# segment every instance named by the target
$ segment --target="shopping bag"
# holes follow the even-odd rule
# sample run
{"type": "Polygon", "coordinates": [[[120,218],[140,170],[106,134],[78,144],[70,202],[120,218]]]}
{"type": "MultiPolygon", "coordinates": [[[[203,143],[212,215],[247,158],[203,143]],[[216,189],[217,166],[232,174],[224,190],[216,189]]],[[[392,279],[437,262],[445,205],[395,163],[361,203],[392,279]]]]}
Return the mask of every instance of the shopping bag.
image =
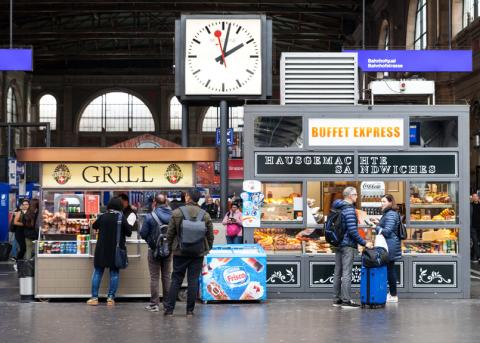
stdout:
{"type": "Polygon", "coordinates": [[[384,248],[388,253],[388,246],[385,237],[381,234],[377,234],[375,238],[374,246],[384,248]]]}

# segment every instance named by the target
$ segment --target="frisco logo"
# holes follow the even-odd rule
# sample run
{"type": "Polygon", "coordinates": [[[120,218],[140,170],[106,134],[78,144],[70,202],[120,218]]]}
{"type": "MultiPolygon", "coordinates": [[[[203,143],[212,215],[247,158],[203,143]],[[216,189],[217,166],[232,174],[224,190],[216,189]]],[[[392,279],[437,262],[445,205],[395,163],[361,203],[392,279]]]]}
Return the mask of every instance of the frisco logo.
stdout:
{"type": "Polygon", "coordinates": [[[249,277],[245,270],[239,267],[232,267],[227,269],[223,272],[223,276],[226,283],[231,287],[239,287],[247,283],[248,283],[248,279],[249,277]]]}

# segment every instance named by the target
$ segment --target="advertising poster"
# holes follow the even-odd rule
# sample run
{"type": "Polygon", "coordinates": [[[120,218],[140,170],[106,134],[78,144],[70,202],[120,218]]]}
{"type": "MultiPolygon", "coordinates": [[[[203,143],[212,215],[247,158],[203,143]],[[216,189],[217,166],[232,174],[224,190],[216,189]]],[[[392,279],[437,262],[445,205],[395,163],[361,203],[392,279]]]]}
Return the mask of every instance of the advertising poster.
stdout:
{"type": "Polygon", "coordinates": [[[244,192],[240,196],[243,202],[242,211],[242,221],[243,227],[256,227],[260,226],[261,214],[261,206],[263,205],[264,195],[261,191],[261,182],[254,180],[246,180],[243,184],[243,188],[244,192]]]}
{"type": "Polygon", "coordinates": [[[260,246],[256,245],[240,245],[237,247],[233,247],[226,245],[222,245],[214,247],[209,255],[205,258],[202,271],[201,284],[201,293],[203,301],[210,301],[265,300],[267,291],[266,288],[266,254],[260,246]]]}
{"type": "Polygon", "coordinates": [[[100,195],[90,195],[86,194],[84,199],[85,205],[85,214],[87,215],[92,214],[96,214],[100,213],[99,196],[100,195]]]}

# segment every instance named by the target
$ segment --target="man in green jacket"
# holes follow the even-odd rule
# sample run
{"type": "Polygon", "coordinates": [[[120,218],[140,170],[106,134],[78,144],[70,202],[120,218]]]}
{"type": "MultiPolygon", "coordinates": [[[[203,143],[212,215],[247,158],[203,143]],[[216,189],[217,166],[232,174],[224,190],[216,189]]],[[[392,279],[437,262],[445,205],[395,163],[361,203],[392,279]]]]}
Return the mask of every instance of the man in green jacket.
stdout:
{"type": "MultiPolygon", "coordinates": [[[[173,315],[177,296],[185,275],[188,269],[187,316],[193,315],[196,297],[198,293],[199,283],[199,278],[203,263],[203,259],[212,248],[214,239],[212,219],[206,211],[203,217],[206,228],[206,232],[203,245],[203,250],[194,255],[187,255],[181,252],[179,241],[179,233],[181,230],[181,225],[184,218],[180,208],[173,210],[167,233],[167,239],[170,250],[173,254],[173,266],[172,279],[167,301],[165,303],[165,308],[164,315],[173,315]]],[[[196,218],[201,210],[198,204],[200,197],[200,192],[191,189],[185,196],[186,205],[185,206],[191,218],[196,218]]]]}

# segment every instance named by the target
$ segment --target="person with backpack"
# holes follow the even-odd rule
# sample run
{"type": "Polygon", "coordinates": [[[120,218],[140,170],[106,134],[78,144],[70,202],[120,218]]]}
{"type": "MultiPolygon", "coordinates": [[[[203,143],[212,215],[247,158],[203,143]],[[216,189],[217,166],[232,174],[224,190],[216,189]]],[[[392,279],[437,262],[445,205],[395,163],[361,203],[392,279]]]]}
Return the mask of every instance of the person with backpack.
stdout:
{"type": "Polygon", "coordinates": [[[172,281],[168,294],[168,298],[164,305],[164,315],[169,316],[173,315],[174,310],[179,289],[183,281],[185,274],[188,269],[188,281],[187,304],[186,312],[188,317],[193,315],[194,308],[199,286],[199,278],[203,263],[203,259],[212,248],[214,239],[213,226],[210,215],[200,208],[198,204],[201,195],[199,191],[195,190],[189,190],[185,196],[186,205],[174,210],[168,228],[167,235],[168,245],[170,250],[173,254],[173,264],[172,281]]]}
{"type": "Polygon", "coordinates": [[[398,303],[397,288],[397,284],[395,268],[395,261],[400,260],[402,256],[401,247],[401,234],[400,230],[401,220],[395,200],[393,196],[388,193],[381,198],[381,207],[383,215],[380,220],[376,219],[371,219],[376,225],[375,229],[377,234],[383,235],[386,241],[388,248],[388,254],[387,275],[389,287],[389,293],[387,296],[387,302],[394,303],[398,303]]]}
{"type": "Polygon", "coordinates": [[[226,228],[226,238],[227,244],[242,244],[243,238],[242,211],[241,212],[237,203],[232,203],[230,210],[226,213],[222,223],[226,228]]]}
{"type": "Polygon", "coordinates": [[[333,202],[332,207],[327,219],[326,230],[326,239],[331,245],[335,247],[335,258],[334,281],[333,287],[334,293],[334,299],[333,306],[340,306],[343,308],[357,308],[360,306],[351,300],[351,284],[353,264],[358,245],[370,248],[374,246],[371,242],[367,242],[358,234],[358,220],[354,205],[357,199],[358,194],[354,187],[346,187],[343,192],[343,200],[338,199],[333,202]]]}
{"type": "Polygon", "coordinates": [[[146,311],[157,312],[160,310],[159,305],[159,280],[161,271],[162,281],[163,301],[166,301],[171,280],[171,268],[172,258],[169,250],[162,246],[167,243],[166,236],[168,225],[172,215],[172,211],[167,202],[167,197],[163,194],[157,194],[154,201],[152,213],[148,214],[141,228],[140,235],[147,243],[149,247],[148,252],[148,264],[150,275],[150,287],[151,293],[150,304],[145,307],[146,311]]]}

